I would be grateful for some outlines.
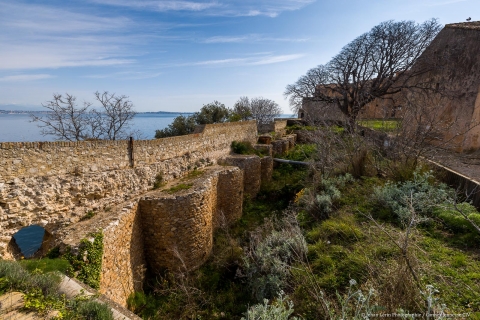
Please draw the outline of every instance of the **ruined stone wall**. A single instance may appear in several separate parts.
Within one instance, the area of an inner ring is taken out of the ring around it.
[[[60,230],[57,236],[62,253],[69,247],[75,253],[81,240],[91,238],[91,234],[100,230],[104,233],[103,242],[102,272],[100,279],[100,292],[110,299],[124,306],[129,295],[135,291],[141,291],[146,270],[146,263],[144,249],[144,238],[139,211],[138,198],[137,198],[114,207],[108,212],[102,212],[89,219],[71,225]]]
[[[167,268],[174,271],[182,271],[194,269],[204,263],[209,256],[213,246],[213,232],[216,226],[221,224],[224,218],[230,222],[240,217],[242,212],[243,194],[243,173],[238,167],[214,167],[206,170],[203,176],[191,182],[192,186],[185,190],[180,190],[172,194],[165,191],[152,192],[140,199],[140,208],[145,239],[145,253],[150,270],[155,273]]]
[[[202,173],[191,178],[187,176],[114,207],[108,212],[100,212],[92,218],[71,225],[60,230],[56,236],[61,240],[60,247],[63,252],[69,246],[74,252],[83,238],[89,238],[89,234],[102,230],[104,234],[104,248],[100,292],[114,301],[124,306],[129,295],[135,291],[141,291],[146,269],[155,274],[166,268],[174,271],[195,269],[205,262],[211,253],[213,242],[213,233],[216,228],[230,224],[241,217],[243,200],[243,172],[239,167],[219,166],[212,166],[204,169]],[[173,192],[169,191],[181,184],[188,187]]]
[[[238,167],[242,169],[244,177],[244,189],[245,195],[247,195],[251,198],[255,198],[260,189],[261,185],[261,161],[259,157],[255,155],[231,155],[225,159],[225,164]]]
[[[116,221],[110,224],[103,230],[104,234],[104,248],[102,266],[102,272],[100,286],[100,292],[112,300],[124,306],[129,295],[133,292],[142,290],[145,276],[146,267],[146,263],[144,251],[144,240],[140,218],[142,217],[138,213],[138,203],[133,203],[123,208]]]
[[[235,140],[256,142],[256,121],[241,122],[207,125],[202,128],[202,132],[184,136],[144,141],[135,141],[133,147],[134,167],[130,167],[128,141],[122,141],[27,143],[0,143],[0,257],[4,256],[8,244],[13,234],[25,226],[36,224],[41,226],[54,235],[61,228],[69,224],[77,222],[88,211],[103,212],[124,201],[146,192],[151,189],[156,176],[160,174],[165,182],[180,177],[187,171],[213,164],[220,158],[229,154],[231,142]]]

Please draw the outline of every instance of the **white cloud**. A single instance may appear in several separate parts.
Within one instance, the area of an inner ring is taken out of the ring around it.
[[[46,79],[52,78],[52,76],[48,74],[21,74],[17,75],[13,75],[0,77],[0,82],[15,82],[32,81]]]
[[[89,0],[93,2],[107,5],[128,7],[141,10],[162,11],[186,11],[201,12],[208,15],[223,16],[265,16],[273,18],[286,11],[292,11],[300,9],[307,5],[317,0],[265,0],[261,1],[255,0],[209,1],[182,1],[160,0]]]
[[[90,0],[93,2],[101,4],[116,6],[128,7],[138,9],[150,10],[155,11],[200,11],[208,9],[213,7],[220,6],[215,2],[206,2],[184,1],[167,1],[135,0]]]
[[[304,56],[304,54],[292,54],[290,55],[285,55],[271,56],[263,58],[257,61],[250,63],[253,65],[262,65],[278,63],[294,60],[298,59]]]
[[[304,42],[310,40],[307,38],[286,38],[270,37],[254,34],[248,34],[250,35],[232,36],[216,36],[207,38],[201,41],[204,43],[231,43],[252,42]]]
[[[122,17],[111,18],[82,13],[75,13],[71,11],[43,5],[26,4],[19,2],[0,2],[0,65],[0,70],[57,68],[64,67],[120,65],[133,62],[131,50],[125,50],[139,38],[128,34],[127,30],[133,23],[128,18]]]
[[[225,59],[209,60],[171,65],[169,65],[174,67],[195,66],[213,66],[220,67],[243,66],[248,66],[263,65],[279,63],[298,59],[306,55],[302,54],[278,55],[263,55],[253,54],[249,57],[241,58],[229,58]]]

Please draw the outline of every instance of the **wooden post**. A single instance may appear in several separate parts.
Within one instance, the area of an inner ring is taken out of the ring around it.
[[[134,147],[133,141],[133,137],[130,137],[129,140],[128,149],[130,165],[133,169],[134,165],[134,152],[133,145]]]

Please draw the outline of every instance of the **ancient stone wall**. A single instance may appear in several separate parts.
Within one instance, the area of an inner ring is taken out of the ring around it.
[[[144,239],[138,206],[138,198],[114,207],[108,212],[102,212],[91,218],[71,225],[60,230],[57,236],[62,253],[69,247],[75,252],[80,244],[80,239],[90,239],[92,234],[101,230],[103,234],[103,244],[102,271],[100,279],[100,292],[110,299],[124,306],[129,295],[135,291],[141,291],[146,270],[146,263],[144,249]]]
[[[133,292],[142,290],[146,269],[146,263],[144,251],[144,239],[141,221],[141,217],[138,213],[138,203],[131,203],[122,209],[117,220],[103,229],[104,235],[104,248],[102,266],[102,272],[100,286],[100,292],[116,302],[124,305],[129,295]]]
[[[232,123],[205,125],[202,132],[184,136],[144,141],[134,141],[133,146],[134,167],[131,167],[128,141],[68,142],[60,142],[0,143],[0,257],[4,256],[8,244],[13,234],[25,226],[38,224],[55,236],[56,231],[71,223],[76,223],[88,211],[100,212],[107,211],[116,205],[150,190],[157,176],[167,181],[180,177],[190,170],[213,164],[219,159],[229,154],[231,141],[250,141],[253,145],[256,141],[256,121],[245,121]]]
[[[244,178],[244,189],[245,195],[247,195],[251,198],[255,198],[260,189],[261,185],[261,162],[259,157],[254,155],[231,155],[226,158],[224,163],[228,165],[235,166],[241,168],[243,172]]]

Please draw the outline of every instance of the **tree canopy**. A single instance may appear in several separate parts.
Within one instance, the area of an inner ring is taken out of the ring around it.
[[[418,61],[424,51],[442,28],[436,20],[432,19],[420,24],[410,21],[388,21],[381,23],[348,44],[327,64],[318,66],[310,70],[293,84],[287,86],[284,95],[289,98],[291,106],[297,109],[301,107],[301,99],[307,98],[335,104],[350,120],[353,124],[359,113],[367,104],[375,99],[385,97],[399,92],[403,89],[418,85],[414,80],[418,75],[429,71],[432,66],[426,57],[421,63],[422,67],[412,68]]]

